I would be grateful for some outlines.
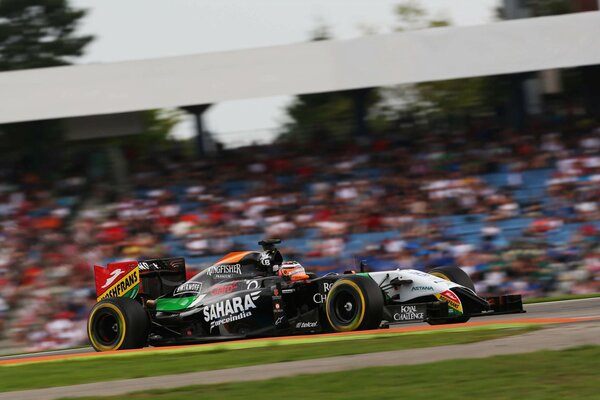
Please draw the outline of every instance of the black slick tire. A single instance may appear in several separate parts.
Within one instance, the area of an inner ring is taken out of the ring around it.
[[[378,328],[382,319],[384,302],[383,293],[377,284],[369,276],[355,275],[345,275],[334,283],[327,295],[325,309],[328,324],[333,331],[340,332],[345,332]]]
[[[461,268],[454,266],[446,266],[444,267],[436,267],[429,271],[430,274],[438,277],[461,285],[475,291],[474,283],[468,275]],[[427,322],[431,325],[439,325],[452,324],[465,323],[469,321],[470,317],[466,316],[444,319],[432,320]]]
[[[430,274],[466,287],[474,291],[475,291],[474,283],[470,277],[461,268],[454,266],[447,266],[443,267],[437,267],[432,269],[429,273]]]
[[[146,310],[136,301],[129,298],[115,297],[102,300],[93,307],[88,318],[87,328],[88,336],[92,345],[96,351],[111,351],[127,349],[143,348],[147,343],[151,322]]]

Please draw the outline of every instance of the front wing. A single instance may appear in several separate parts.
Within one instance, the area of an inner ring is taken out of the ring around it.
[[[453,313],[447,302],[443,301],[437,301],[418,303],[404,303],[392,304],[384,306],[384,319],[392,323],[425,322],[431,322],[442,321],[449,323],[454,319],[458,322],[466,317],[478,317],[495,315],[524,313],[521,295],[505,295],[503,296],[489,297],[485,299],[490,307],[486,309],[476,312],[465,312],[461,314]]]

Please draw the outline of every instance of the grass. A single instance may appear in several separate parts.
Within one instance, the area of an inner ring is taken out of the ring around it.
[[[355,354],[477,342],[531,331],[538,328],[531,326],[496,327],[490,326],[456,328],[448,331],[427,331],[416,333],[390,334],[357,340],[345,340],[334,342],[320,342],[312,344],[288,344],[284,342],[271,342],[269,347],[228,350],[221,346],[213,346],[210,351],[195,352],[191,351],[126,353],[122,356],[92,357],[84,359],[69,359],[59,361],[0,366],[0,392],[7,391],[30,389],[121,379],[134,378],[236,367],[279,362]]]
[[[186,387],[174,389],[141,392],[111,397],[102,397],[103,400],[145,399],[150,400],[226,399],[230,400],[258,398],[262,400],[277,399],[377,399],[446,400],[471,398],[475,399],[500,400],[526,399],[531,400],[564,399],[600,399],[600,370],[597,363],[600,358],[600,347],[589,346],[570,350],[538,352],[520,355],[499,356],[483,359],[453,360],[421,365],[359,369],[346,372],[296,376],[271,380],[226,384]]]
[[[535,298],[530,298],[523,301],[524,304],[529,304],[549,302],[557,301],[572,300],[582,299],[595,298],[600,297],[600,293],[595,293],[591,294],[586,294],[564,295],[551,297]]]

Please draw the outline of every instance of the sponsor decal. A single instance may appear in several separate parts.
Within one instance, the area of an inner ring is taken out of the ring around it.
[[[97,297],[97,301],[110,297],[121,297],[127,295],[130,290],[136,289],[140,282],[139,275],[139,270],[135,268],[113,284],[105,291]],[[136,292],[133,296],[128,297],[135,297]]]
[[[159,267],[157,263],[153,262],[148,262],[144,261],[138,263],[138,268],[143,271],[151,270],[155,270],[159,269]]]
[[[242,275],[241,268],[241,264],[219,264],[209,267],[208,271],[208,275],[214,278],[230,278],[236,275]]]
[[[119,268],[111,272],[108,278],[103,286],[100,287],[103,289],[104,289],[111,285],[119,276],[125,272]]]
[[[184,259],[180,257],[176,258],[166,258],[147,260],[138,262],[138,268],[142,271],[150,271],[169,270],[173,270],[180,271],[184,269],[185,265]]]
[[[401,321],[422,320],[424,317],[424,312],[419,312],[417,306],[411,305],[404,305],[400,307],[400,312],[394,314],[393,317],[394,321]]]
[[[327,298],[327,294],[330,290],[333,285],[333,283],[329,283],[327,282],[323,284],[324,293],[319,292],[314,294],[313,296],[313,300],[315,304],[324,304]]]
[[[411,289],[411,291],[432,291],[434,290],[433,287],[429,286],[413,286]]]
[[[316,321],[301,321],[303,322],[299,322],[296,324],[296,328],[302,328],[300,329],[311,328],[315,328],[318,326],[318,322]]]
[[[260,291],[255,291],[243,296],[239,296],[217,302],[206,306],[203,311],[205,321],[210,323],[210,330],[217,326],[250,317],[253,309],[257,308],[255,301],[260,297]]]
[[[175,290],[173,294],[175,295],[188,294],[196,294],[200,292],[202,287],[202,283],[198,282],[186,282],[181,285]]]
[[[264,252],[260,254],[259,258],[259,262],[264,266],[270,266],[271,262],[270,258],[270,254],[266,252]]]
[[[447,302],[450,307],[455,310],[461,313],[463,313],[463,309],[462,304],[458,296],[453,292],[449,290],[447,290],[443,292],[435,295],[438,299],[438,300]]]
[[[278,318],[275,322],[275,324],[276,326],[281,324],[283,322],[284,318],[284,316],[282,316]]]
[[[235,283],[231,283],[222,285],[218,285],[212,288],[210,292],[211,295],[222,295],[234,292],[235,291],[239,288],[239,286],[238,282],[233,282]]]
[[[259,288],[259,284],[258,281],[254,280],[250,280],[252,281],[247,281],[247,289],[250,290]]]

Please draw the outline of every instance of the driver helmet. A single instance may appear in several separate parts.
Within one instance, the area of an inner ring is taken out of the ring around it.
[[[278,273],[282,277],[286,277],[293,281],[309,279],[309,277],[306,273],[304,268],[299,262],[295,261],[284,261],[281,266]]]

